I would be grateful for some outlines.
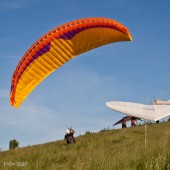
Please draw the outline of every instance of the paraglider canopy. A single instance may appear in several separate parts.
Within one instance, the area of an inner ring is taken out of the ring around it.
[[[86,18],[82,19],[76,20],[67,23],[55,28],[44,35],[33,44],[24,55],[19,62],[13,74],[12,79],[10,97],[10,101],[11,105],[15,107],[19,107],[20,105],[36,86],[46,78],[50,74],[71,59],[78,55],[98,47],[111,43],[123,41],[131,41],[132,39],[130,33],[126,27],[114,20],[106,18]]]

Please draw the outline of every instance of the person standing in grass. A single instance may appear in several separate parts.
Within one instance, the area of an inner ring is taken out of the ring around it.
[[[66,136],[65,134],[64,140],[66,141],[67,145],[70,144],[75,144],[76,143],[75,140],[74,136],[73,136],[75,132],[76,131],[71,128],[68,128],[66,131]]]
[[[135,117],[132,116],[131,119],[131,126],[136,126],[135,121]]]
[[[127,127],[126,124],[126,118],[123,118],[122,124],[122,128],[126,128]]]

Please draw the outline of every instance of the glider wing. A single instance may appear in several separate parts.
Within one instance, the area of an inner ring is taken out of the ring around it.
[[[148,105],[136,103],[126,102],[117,101],[113,101],[111,102],[107,102],[106,105],[109,108],[118,112],[122,113],[136,117],[148,120],[156,121],[169,115],[170,115],[170,105]]]

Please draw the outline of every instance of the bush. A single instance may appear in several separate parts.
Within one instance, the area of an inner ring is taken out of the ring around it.
[[[10,139],[9,145],[9,149],[14,149],[18,147],[19,146],[19,142],[15,139],[11,140]]]
[[[90,131],[86,131],[85,134],[86,135],[91,134],[91,132]]]

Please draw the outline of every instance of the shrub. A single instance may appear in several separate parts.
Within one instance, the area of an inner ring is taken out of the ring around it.
[[[86,135],[91,134],[91,132],[90,131],[86,131],[85,134]]]
[[[18,147],[19,146],[19,142],[15,139],[11,140],[10,139],[9,145],[9,149],[14,149]]]

